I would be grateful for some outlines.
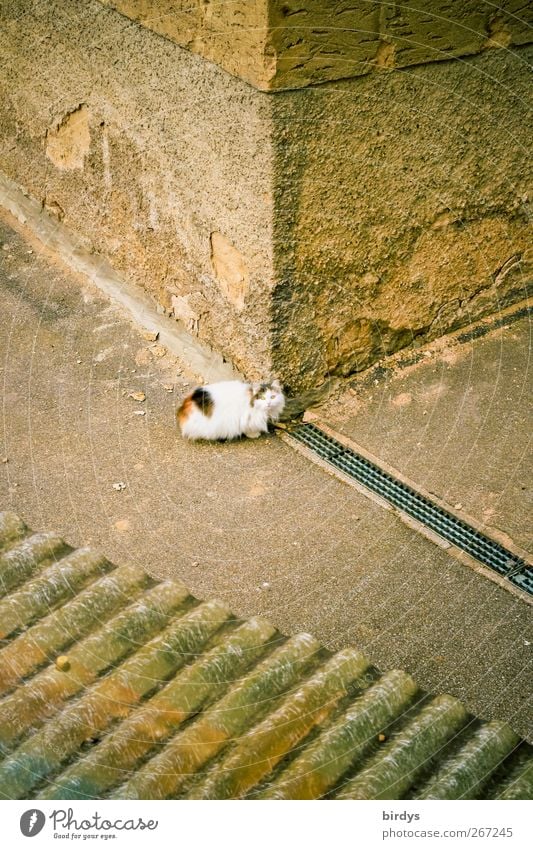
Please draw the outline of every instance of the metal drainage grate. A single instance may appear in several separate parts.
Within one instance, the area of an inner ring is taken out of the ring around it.
[[[290,436],[311,450],[319,457],[358,482],[431,530],[450,543],[461,549],[529,594],[533,594],[533,569],[521,558],[430,501],[407,485],[399,481],[368,460],[324,433],[313,424],[305,423],[290,431]]]

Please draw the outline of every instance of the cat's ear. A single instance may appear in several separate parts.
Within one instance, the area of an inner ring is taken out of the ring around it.
[[[271,384],[271,387],[281,392],[282,388],[281,387],[280,381],[278,379],[274,379]]]
[[[251,385],[252,396],[253,398],[257,397],[261,389],[261,383],[259,382],[253,382]]]

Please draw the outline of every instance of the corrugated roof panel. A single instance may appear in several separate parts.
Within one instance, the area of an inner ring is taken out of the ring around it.
[[[423,694],[409,675],[397,670],[381,674],[354,648],[330,654],[310,634],[286,638],[263,618],[238,622],[220,600],[197,602],[179,582],[157,582],[137,567],[115,567],[89,549],[73,550],[54,534],[32,534],[14,514],[0,512],[0,794],[5,798],[258,798],[297,799],[320,798],[358,799],[533,798],[533,751],[503,722],[485,722],[470,716],[460,701],[451,696]]]

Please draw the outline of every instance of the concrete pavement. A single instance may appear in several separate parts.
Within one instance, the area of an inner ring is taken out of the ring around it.
[[[238,616],[265,615],[286,635],[309,630],[330,649],[354,644],[384,671],[398,666],[413,674],[426,690],[452,693],[483,718],[501,718],[530,740],[533,731],[529,712],[532,643],[531,607],[464,565],[350,487],[314,466],[275,436],[225,445],[192,445],[181,441],[174,425],[176,400],[195,379],[154,341],[147,340],[123,314],[82,279],[71,274],[5,222],[1,231],[0,313],[1,317],[0,356],[2,395],[0,505],[18,513],[36,530],[53,527],[75,547],[91,543],[115,563],[141,565],[157,578],[178,577],[199,599],[219,595]],[[525,540],[522,514],[510,530],[515,538]],[[428,443],[426,458],[442,445]],[[144,393],[145,401],[136,400],[132,393]]]

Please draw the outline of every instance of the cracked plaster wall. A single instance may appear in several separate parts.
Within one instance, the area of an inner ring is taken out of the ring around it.
[[[271,109],[267,98],[217,67],[142,28],[94,0],[5,0],[0,7],[0,55],[4,72],[0,77],[0,168],[81,239],[83,246],[107,258],[115,269],[152,294],[158,303],[187,327],[257,379],[270,370],[270,292],[272,285]]]
[[[1,7],[0,47],[5,72],[0,82],[0,145],[3,170],[80,238],[81,244],[108,258],[115,269],[152,294],[163,308],[253,378],[275,372],[293,389],[319,384],[327,374],[348,374],[417,339],[432,338],[524,296],[532,273],[527,238],[532,190],[528,161],[531,128],[528,109],[530,48],[485,50],[470,59],[387,72],[386,50],[381,72],[295,91],[263,93],[93,0],[51,0],[47,3],[6,0]]]

